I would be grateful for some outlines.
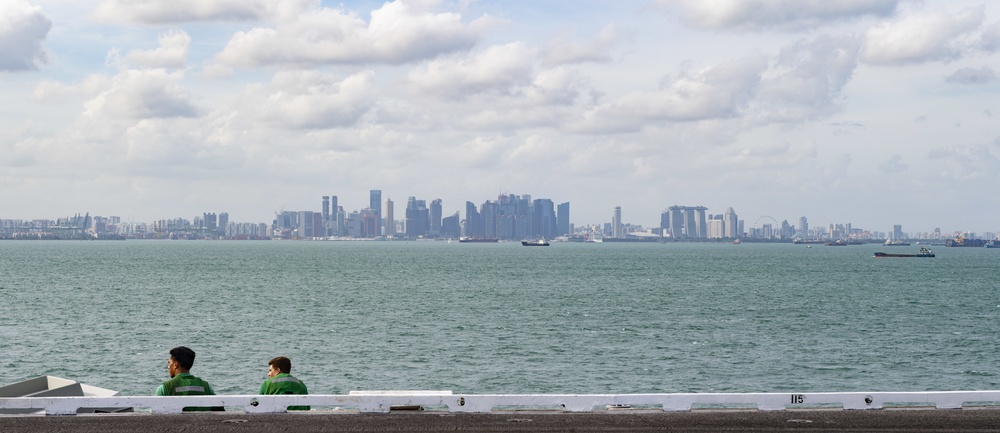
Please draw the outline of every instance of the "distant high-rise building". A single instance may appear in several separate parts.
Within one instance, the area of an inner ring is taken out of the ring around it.
[[[466,216],[463,229],[465,237],[474,238],[482,237],[482,225],[480,216],[474,203],[470,201],[466,201]]]
[[[340,228],[341,226],[346,224],[346,219],[342,225],[338,219],[338,214],[341,210],[338,203],[338,197],[331,195],[330,198],[330,214],[327,233],[331,236],[343,236],[344,232]]]
[[[728,207],[723,217],[724,225],[723,236],[727,238],[740,238],[740,233],[738,230],[738,219],[737,215],[732,207]]]
[[[432,237],[440,237],[442,230],[442,199],[436,199],[431,202],[429,210],[429,230],[428,234]]]
[[[694,217],[693,216],[695,231],[694,237],[701,239],[707,238],[707,219],[706,214],[707,208],[699,206],[698,207],[688,208],[687,212],[693,211]]]
[[[672,206],[668,208],[668,224],[666,227],[670,236],[675,239],[681,239],[684,235],[684,220],[683,207],[677,206]]]
[[[313,229],[314,228],[312,223],[314,211],[300,211],[299,215],[298,238],[310,238],[315,236]]]
[[[324,223],[328,223],[330,220],[330,196],[322,196],[322,218]]]
[[[454,215],[442,218],[441,233],[441,237],[452,239],[458,238],[461,236],[460,213],[456,211]]]
[[[370,208],[376,218],[376,222],[373,228],[374,232],[374,238],[382,234],[381,228],[382,216],[382,209],[381,190],[374,190],[370,190]]]
[[[427,236],[429,228],[429,213],[424,200],[418,200],[412,196],[407,200],[405,228],[407,237],[413,239]]]
[[[337,210],[336,215],[336,223],[333,231],[335,236],[347,236],[348,216],[343,210],[338,207],[331,207]]]
[[[558,205],[556,218],[557,220],[557,235],[563,236],[566,235],[571,235],[570,210],[570,202],[565,202]]]
[[[378,212],[374,209],[370,208],[365,208],[360,211],[359,219],[361,232],[361,237],[370,238],[374,238],[380,236],[379,229],[381,225],[381,219]]]
[[[499,205],[497,202],[487,201],[480,206],[479,213],[481,220],[482,237],[489,238],[498,238],[497,231],[497,218],[499,210]]]
[[[215,233],[221,236],[224,236],[229,222],[229,216],[227,212],[221,212],[218,216],[218,226]]]
[[[217,229],[218,225],[217,224],[217,215],[214,213],[203,213],[203,224],[202,228],[206,228],[209,233],[214,233]]]
[[[712,239],[716,239],[725,237],[724,234],[724,219],[718,218],[714,216],[710,215],[707,224],[707,238]]]
[[[556,237],[557,227],[557,218],[555,212],[553,200],[547,199],[537,199],[533,201],[532,212],[532,226],[535,231],[535,235],[544,238],[550,239]]]
[[[807,217],[801,216],[799,219],[798,232],[801,236],[805,238],[809,237],[809,227]]]
[[[396,227],[394,217],[394,204],[390,197],[385,200],[385,230],[386,236],[394,236],[396,233]]]
[[[617,238],[622,237],[622,233],[621,206],[615,206],[614,211],[612,225],[612,237]]]

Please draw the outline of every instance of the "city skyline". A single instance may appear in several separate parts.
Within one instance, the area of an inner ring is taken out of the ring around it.
[[[347,207],[371,205],[373,185],[396,202],[397,219],[409,197],[442,201],[445,215],[464,209],[466,199],[521,191],[572,203],[574,224],[610,222],[619,206],[623,221],[654,228],[666,208],[680,203],[709,208],[714,215],[734,207],[750,227],[759,218],[794,221],[804,214],[817,221],[888,231],[898,224],[911,231],[996,232],[999,201],[987,186],[1000,183],[1000,76],[1000,4],[961,0],[862,0],[847,2],[645,0],[557,2],[250,0],[236,2],[7,0],[0,7],[0,187],[0,219],[52,218],[86,212],[137,221],[224,212],[241,221],[270,221],[278,209],[317,209],[315,197],[336,192]]]
[[[559,212],[555,213],[555,203],[547,198],[540,198],[548,204],[553,219],[551,229],[539,233],[549,237],[569,233],[572,226],[576,231],[594,229],[613,237],[629,236],[633,233],[622,229],[626,226],[646,233],[662,229],[662,236],[678,239],[734,239],[741,236],[790,239],[791,235],[782,232],[785,228],[797,229],[797,237],[817,237],[817,233],[827,233],[821,236],[834,239],[847,238],[853,231],[875,238],[899,239],[905,232],[907,237],[933,239],[949,238],[961,234],[971,234],[977,238],[993,239],[999,230],[952,229],[940,226],[925,229],[908,227],[904,232],[902,224],[893,224],[886,228],[855,225],[851,220],[830,222],[812,220],[806,215],[790,218],[778,218],[768,215],[749,220],[738,216],[731,205],[723,211],[702,206],[666,205],[659,214],[657,224],[641,224],[624,218],[622,206],[615,206],[606,221],[574,222],[570,216],[570,201],[558,204]],[[423,222],[440,223],[442,218],[459,217],[454,223],[462,225],[453,232],[441,232],[441,226],[429,226],[421,235],[452,237],[465,234],[467,216],[471,211],[478,214],[484,205],[503,207],[505,202],[523,197],[530,201],[533,195],[499,194],[495,199],[487,198],[481,203],[471,200],[465,201],[463,210],[445,211],[441,199],[419,199],[413,195],[408,197],[403,219],[393,218],[394,202],[389,194],[382,198],[382,190],[370,189],[368,206],[344,207],[338,195],[320,195],[315,208],[293,209],[279,208],[268,221],[252,221],[229,217],[229,212],[206,211],[190,218],[177,215],[145,221],[130,220],[119,215],[101,215],[82,212],[57,217],[11,218],[0,214],[0,221],[47,221],[70,220],[85,217],[108,219],[122,223],[153,224],[182,220],[212,230],[223,229],[228,221],[242,225],[258,225],[280,230],[290,224],[282,221],[282,215],[315,219],[315,230],[310,223],[307,237],[337,236],[354,237],[396,236],[413,237],[405,224],[411,217],[410,211],[423,209]],[[372,221],[361,224],[375,227],[352,233],[342,226],[337,227],[338,207],[341,218],[354,217],[365,218],[365,212],[372,212]],[[499,237],[506,239],[529,237],[532,233],[521,232],[516,237],[513,231]],[[333,233],[319,234],[320,227],[326,227],[327,220],[333,222]],[[478,236],[496,237],[496,233],[472,232]],[[401,224],[401,229],[394,224],[386,226],[388,220]],[[302,223],[297,221],[292,226],[298,228]],[[382,207],[388,209],[382,218]],[[378,201],[378,210],[372,207]],[[513,208],[506,213],[512,214]]]

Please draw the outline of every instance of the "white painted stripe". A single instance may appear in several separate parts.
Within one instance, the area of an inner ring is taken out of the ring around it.
[[[5,409],[25,409],[44,410],[46,414],[56,415],[73,414],[80,408],[92,407],[111,408],[131,408],[159,413],[179,413],[186,406],[224,406],[232,410],[259,413],[285,412],[288,406],[311,406],[315,408],[340,408],[368,412],[389,412],[392,406],[413,406],[434,407],[456,413],[484,413],[521,408],[544,409],[569,412],[590,412],[616,408],[615,413],[624,407],[674,411],[734,407],[751,410],[783,410],[816,407],[851,410],[908,407],[952,409],[985,405],[1000,409],[1000,391],[871,392],[813,393],[698,393],[652,394],[452,394],[447,391],[389,391],[373,392],[355,391],[348,395],[227,395],[159,397],[143,396],[0,398],[0,413]]]
[[[201,386],[183,386],[181,387],[177,387],[175,388],[175,392],[205,392],[205,388]]]

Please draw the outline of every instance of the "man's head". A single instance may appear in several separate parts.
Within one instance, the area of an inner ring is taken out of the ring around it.
[[[168,371],[170,372],[170,376],[173,377],[177,374],[181,373],[185,373],[189,371],[193,365],[196,355],[194,351],[184,346],[179,346],[170,350],[170,358],[168,362]]]
[[[280,373],[284,373],[289,374],[291,369],[291,362],[289,358],[283,356],[279,356],[274,358],[269,361],[269,371],[268,376],[273,377]]]

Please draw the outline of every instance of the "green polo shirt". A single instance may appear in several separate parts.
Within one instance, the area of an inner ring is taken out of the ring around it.
[[[181,373],[160,385],[155,392],[156,396],[207,395],[215,395],[214,391],[209,383],[188,373]],[[220,411],[225,409],[222,407],[184,407],[182,411]]]
[[[306,385],[303,382],[287,373],[280,373],[272,377],[267,379],[261,384],[259,393],[263,395],[281,395],[285,394],[300,395],[307,395],[308,393]],[[310,406],[289,406],[287,410],[309,410]]]

